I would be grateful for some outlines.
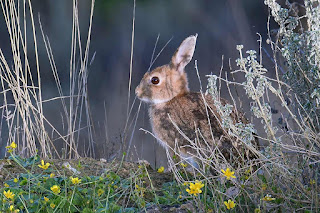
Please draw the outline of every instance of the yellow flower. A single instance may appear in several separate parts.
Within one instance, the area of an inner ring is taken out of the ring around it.
[[[7,151],[8,153],[12,153],[14,149],[18,148],[17,147],[17,144],[14,142],[13,142],[8,146],[6,146],[6,149],[9,149]]]
[[[6,187],[11,187],[6,183],[4,183],[5,188]]]
[[[45,197],[44,196],[44,201],[47,202],[49,201],[49,198]]]
[[[81,183],[81,178],[80,180],[77,176],[76,178],[70,177],[70,178],[72,182],[72,183],[76,185]]]
[[[41,160],[41,165],[38,165],[39,167],[45,170],[49,168],[48,167],[50,166],[50,163],[48,163],[44,164],[44,160]]]
[[[315,184],[317,182],[313,179],[311,179],[310,182],[311,185]]]
[[[99,189],[97,193],[98,193],[98,196],[101,196],[105,191],[103,189]]]
[[[50,206],[53,210],[55,208],[55,204],[53,203],[51,203]]]
[[[9,208],[10,212],[17,213],[21,212],[20,211],[19,209],[14,209],[14,207],[12,204]]]
[[[262,200],[267,201],[272,201],[276,199],[274,198],[272,198],[271,195],[267,194]]]
[[[14,142],[13,141],[10,145],[12,149],[13,149],[17,148],[17,144]]]
[[[135,189],[137,196],[144,197],[144,193],[146,189],[144,187],[140,187],[140,186],[136,184],[135,187],[137,189]]]
[[[224,203],[228,210],[231,209],[232,209],[237,205],[234,203],[235,202],[229,199],[228,201],[224,201]]]
[[[60,192],[60,187],[58,185],[54,185],[50,188],[55,194],[59,194]]]
[[[5,191],[3,192],[6,198],[11,199],[13,199],[15,195],[16,194],[12,193],[9,189],[8,191]]]
[[[33,204],[34,202],[33,198],[32,200],[31,198],[30,203]]]
[[[56,174],[52,173],[50,174],[50,178],[53,178],[55,175]]]
[[[184,163],[183,163],[179,164],[184,168],[185,168],[189,165]]]
[[[236,172],[232,172],[228,167],[226,170],[221,169],[221,171],[228,180],[230,180],[230,178],[236,178],[236,176],[232,175]]]
[[[159,174],[160,173],[163,173],[164,171],[164,167],[162,166],[157,170]]]
[[[16,178],[14,178],[14,183],[17,183],[18,181],[18,179]]]
[[[16,149],[17,148],[17,144],[14,142],[13,142],[8,146],[5,147],[8,149]]]
[[[190,183],[189,188],[185,190],[191,195],[197,196],[195,195],[199,194],[203,192],[202,191],[201,188],[205,185],[200,181],[196,180],[195,183]]]

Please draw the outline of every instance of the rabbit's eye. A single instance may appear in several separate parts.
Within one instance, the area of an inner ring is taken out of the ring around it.
[[[159,84],[160,81],[158,77],[152,77],[151,79],[151,83],[156,85]]]

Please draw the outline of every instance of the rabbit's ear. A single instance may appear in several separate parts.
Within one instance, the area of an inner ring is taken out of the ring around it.
[[[173,56],[171,60],[171,65],[177,69],[178,71],[182,72],[184,71],[184,67],[190,62],[194,53],[196,43],[197,35],[197,34],[193,36],[190,36],[183,41]]]

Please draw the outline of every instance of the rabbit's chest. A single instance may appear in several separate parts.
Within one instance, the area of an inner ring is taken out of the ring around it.
[[[150,119],[153,131],[154,134],[163,142],[168,143],[171,147],[176,141],[180,143],[187,143],[186,137],[191,140],[196,139],[196,130],[198,129],[209,128],[206,116],[203,112],[197,109],[197,110],[172,107],[166,107],[162,108],[151,108],[150,113]]]
[[[204,103],[202,96],[198,93],[191,93],[184,96],[178,97],[172,100],[167,104],[151,106],[149,113],[153,132],[162,142],[168,143],[168,145],[173,146],[176,140],[181,145],[189,144],[189,141],[197,138],[201,141],[203,140],[210,144],[220,145],[213,141],[219,141],[224,134],[218,119],[218,115],[212,113]],[[213,108],[212,103],[211,104],[211,108]],[[210,99],[206,100],[210,102]]]
[[[150,112],[150,119],[153,131],[156,135],[159,138],[167,142],[168,140],[173,139],[179,137],[178,133],[178,129],[181,128],[181,124],[184,123],[184,119],[182,115],[177,116],[177,112],[174,110],[170,108],[166,108],[162,109],[152,109]],[[180,117],[178,120],[175,118]]]

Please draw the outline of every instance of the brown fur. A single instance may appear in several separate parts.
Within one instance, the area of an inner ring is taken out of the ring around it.
[[[206,142],[213,148],[218,148],[223,154],[225,158],[230,159],[230,156],[239,156],[237,152],[243,148],[239,141],[227,134],[226,130],[223,129],[220,124],[221,120],[220,116],[216,109],[213,99],[210,95],[203,96],[199,93],[189,92],[187,76],[183,68],[191,61],[195,47],[196,36],[190,36],[184,40],[172,58],[170,64],[156,68],[151,72],[147,72],[136,89],[136,94],[141,100],[151,103],[149,110],[149,114],[153,132],[163,145],[169,146],[174,150],[176,142],[179,146],[181,154],[185,156],[197,153],[191,148],[189,140],[197,140],[200,147],[204,147]],[[246,119],[241,114],[237,115],[234,110],[231,116],[234,123],[238,122],[247,123]],[[160,83],[155,85],[150,80],[155,76],[160,79]],[[175,124],[183,133],[188,139],[185,138],[174,125]],[[222,104],[227,104],[225,100],[221,99]],[[199,135],[199,131],[202,136]]]

